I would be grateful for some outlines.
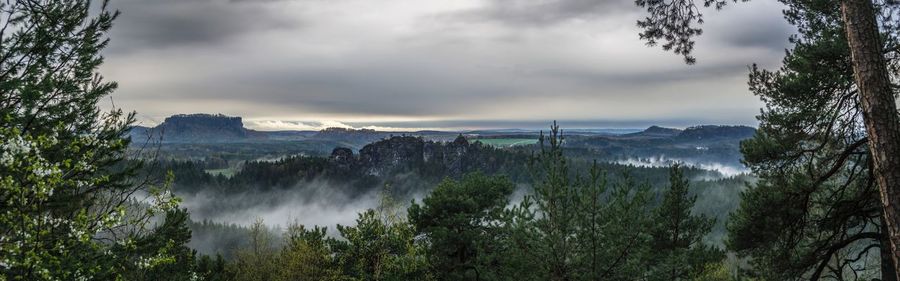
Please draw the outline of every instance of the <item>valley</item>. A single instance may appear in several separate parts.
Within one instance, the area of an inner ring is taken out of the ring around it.
[[[512,136],[507,130],[487,130],[456,132],[385,132],[331,128],[318,131],[292,131],[264,132],[245,129],[238,118],[219,115],[193,114],[173,124],[165,123],[153,128],[139,128],[131,133],[134,140],[152,138],[147,133],[160,132],[161,138],[151,146],[159,151],[157,161],[163,164],[159,171],[170,170],[174,172],[174,192],[179,195],[194,221],[192,246],[206,254],[232,255],[231,250],[245,241],[238,239],[219,239],[236,229],[245,229],[260,219],[276,234],[292,223],[328,227],[330,235],[336,235],[335,225],[352,225],[357,213],[378,207],[381,196],[388,196],[401,203],[421,199],[444,178],[459,179],[470,173],[505,176],[518,185],[520,195],[530,188],[529,157],[539,150],[540,131],[521,130]],[[667,186],[670,166],[679,163],[685,165],[685,173],[693,182],[692,194],[698,194],[697,212],[718,218],[719,223],[707,239],[720,245],[725,231],[723,222],[734,208],[745,185],[754,180],[740,163],[739,143],[754,133],[753,127],[699,126],[683,130],[653,127],[642,131],[618,134],[574,131],[566,136],[563,149],[575,171],[586,172],[595,160],[611,182],[633,177],[657,190]],[[144,144],[132,148],[149,147]]]

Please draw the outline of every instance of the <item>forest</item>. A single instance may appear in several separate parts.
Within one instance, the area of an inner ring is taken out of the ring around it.
[[[892,0],[782,0],[785,18],[795,29],[779,68],[749,67],[748,89],[762,101],[756,129],[745,126],[699,126],[678,130],[655,127],[634,134],[569,134],[555,121],[526,144],[490,145],[490,136],[439,133],[437,138],[335,128],[314,132],[262,132],[237,128],[241,118],[219,116],[221,130],[209,131],[184,120],[200,115],[177,115],[159,127],[184,128],[181,139],[153,142],[153,128],[137,126],[137,112],[100,106],[120,88],[99,73],[119,13],[104,1],[0,0],[0,236],[0,281],[25,280],[594,280],[898,280],[900,265],[900,121],[896,99],[900,70],[900,3]],[[632,3],[647,13],[637,23],[641,40],[682,57],[687,65],[703,63],[693,53],[706,8],[720,9],[743,1],[639,0]],[[745,168],[730,175],[687,162],[716,161]],[[677,160],[655,158],[647,165],[629,164],[664,152]],[[273,206],[284,208],[286,213],[266,214]],[[224,130],[228,139],[207,140]],[[309,213],[303,217],[290,217],[300,210]]]

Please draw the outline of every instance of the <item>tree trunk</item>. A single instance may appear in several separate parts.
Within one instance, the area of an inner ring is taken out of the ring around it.
[[[880,252],[880,256],[881,278],[882,281],[897,281],[898,277],[895,264],[893,260],[893,256],[889,246],[890,244],[889,235],[886,227],[885,226],[885,221],[884,216],[881,216],[881,227]]]
[[[869,140],[869,146],[874,162],[874,174],[880,191],[890,243],[890,248],[895,268],[900,263],[900,120],[890,82],[873,3],[869,0],[842,0],[841,9],[851,53],[854,75],[858,88],[863,117]]]

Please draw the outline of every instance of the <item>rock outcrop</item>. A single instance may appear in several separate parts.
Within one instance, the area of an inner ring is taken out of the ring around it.
[[[400,172],[415,171],[438,174],[444,176],[457,177],[469,172],[479,170],[494,169],[500,166],[496,162],[496,158],[491,156],[491,148],[483,145],[479,142],[469,143],[464,136],[460,135],[454,141],[446,143],[426,141],[419,137],[405,136],[394,136],[364,146],[359,152],[358,156],[353,156],[353,151],[348,148],[335,148],[330,157],[330,161],[337,167],[346,170],[352,170],[372,176],[382,176]]]
[[[338,147],[333,150],[331,155],[330,160],[335,166],[338,169],[345,171],[350,171],[354,166],[355,159],[353,153],[352,149],[343,147]]]
[[[368,174],[377,176],[385,174],[387,172],[398,170],[406,170],[421,166],[424,162],[423,152],[425,141],[419,137],[403,136],[394,136],[387,139],[366,145],[360,150],[359,161],[360,166],[365,168]]]
[[[131,134],[134,139],[151,138],[160,138],[164,142],[205,142],[210,143],[243,141],[248,140],[265,138],[265,135],[260,132],[255,131],[244,128],[241,117],[232,117],[219,114],[214,115],[210,114],[179,114],[166,118],[162,123],[155,127],[151,128],[138,127],[131,130]]]

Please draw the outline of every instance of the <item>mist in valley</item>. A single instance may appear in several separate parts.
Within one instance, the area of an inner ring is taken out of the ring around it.
[[[300,182],[288,188],[269,188],[250,185],[224,191],[209,187],[183,188],[175,194],[182,199],[181,207],[187,209],[193,222],[192,228],[193,236],[189,246],[205,254],[221,254],[226,257],[232,256],[235,250],[246,246],[251,226],[258,222],[263,224],[277,245],[281,243],[281,236],[289,225],[302,225],[308,228],[316,226],[325,228],[328,236],[340,239],[336,225],[355,226],[360,213],[370,209],[379,210],[387,205],[403,216],[412,201],[420,202],[439,183],[432,180],[427,180],[414,173],[403,173],[382,180],[372,188],[360,189],[349,184],[321,178]],[[720,210],[730,210],[737,199],[736,195],[742,188],[745,179],[738,177],[746,173],[746,168],[729,166],[718,163],[690,162],[671,158],[658,157],[654,158],[633,158],[612,163],[643,168],[667,168],[677,163],[693,167],[691,180],[695,186],[692,191],[700,197],[694,211],[719,218],[719,222],[708,240],[714,244],[721,244],[724,234],[724,220],[728,213]],[[509,196],[508,207],[519,205],[525,196],[532,191],[529,183],[517,183],[514,192]],[[655,183],[654,188],[663,188],[662,183]]]
[[[679,164],[690,167],[694,167],[699,169],[718,172],[722,177],[733,177],[752,172],[746,166],[739,164],[738,165],[715,162],[710,162],[684,158],[671,158],[664,155],[649,157],[633,157],[615,161],[616,164],[629,165],[637,167],[670,167],[675,164]],[[708,177],[699,179],[708,180],[712,180],[716,177]]]

